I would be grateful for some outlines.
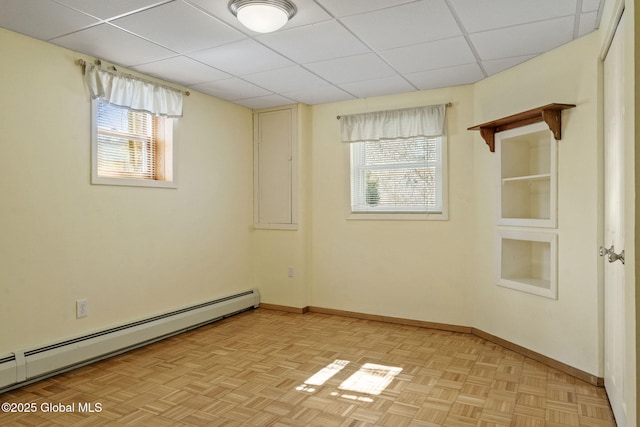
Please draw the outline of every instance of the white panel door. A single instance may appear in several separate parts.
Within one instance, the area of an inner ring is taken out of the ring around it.
[[[621,20],[604,63],[604,123],[605,129],[604,152],[604,215],[605,227],[604,244],[607,249],[615,248],[611,251],[619,255],[624,248],[624,211],[624,124],[623,21]],[[618,426],[626,427],[626,409],[624,403],[625,383],[625,329],[624,296],[625,273],[623,261],[615,259],[615,255],[606,254],[604,270],[605,336],[605,385]]]
[[[254,184],[255,190],[254,205],[254,222],[256,227],[275,228],[282,228],[293,227],[297,222],[295,207],[295,171],[296,111],[292,107],[282,109],[258,112],[254,113]]]

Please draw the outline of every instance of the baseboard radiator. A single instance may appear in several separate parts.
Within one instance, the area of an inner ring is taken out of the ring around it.
[[[125,352],[233,315],[259,306],[260,297],[257,288],[247,291],[222,297],[211,301],[142,320],[41,347],[23,351],[18,351],[0,357],[0,393],[103,359]]]

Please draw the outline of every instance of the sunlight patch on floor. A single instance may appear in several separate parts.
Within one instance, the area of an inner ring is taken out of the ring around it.
[[[336,360],[323,368],[315,374],[306,380],[304,384],[295,388],[299,391],[304,391],[312,393],[316,391],[316,387],[322,385],[331,378],[343,369],[350,362],[345,360]]]
[[[379,395],[402,370],[402,368],[368,363],[362,366],[359,370],[346,380],[339,386],[340,390],[350,391],[360,393],[372,395]]]
[[[403,369],[399,367],[393,367],[369,363],[366,363],[356,372],[340,384],[337,391],[332,392],[331,396],[341,397],[347,399],[368,402],[373,402],[370,396],[380,395],[393,380]],[[298,391],[313,393],[351,362],[338,359],[323,368],[315,374],[307,379],[305,383],[295,388]]]

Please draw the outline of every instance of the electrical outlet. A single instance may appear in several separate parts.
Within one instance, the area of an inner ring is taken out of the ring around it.
[[[86,299],[81,299],[76,301],[76,318],[83,318],[88,316],[88,300]]]
[[[293,266],[289,266],[288,269],[288,276],[289,278],[293,278],[295,275],[295,270]]]

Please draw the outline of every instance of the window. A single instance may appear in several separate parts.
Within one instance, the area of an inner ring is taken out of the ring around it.
[[[176,188],[175,169],[175,131],[178,117],[182,117],[183,91],[165,86],[130,75],[119,72],[112,66],[103,68],[101,61],[96,60],[96,65],[83,62],[84,80],[92,99],[92,184],[99,184]]]
[[[153,115],[149,113],[137,111],[111,104],[101,99],[93,100],[93,118],[92,183],[97,184],[163,187],[176,188],[174,176],[174,144],[173,131],[175,119]]]
[[[355,142],[351,144],[351,213],[425,213],[443,214],[443,137],[415,137],[386,140]]]
[[[446,104],[337,116],[341,121],[342,141],[350,145],[350,219],[447,219],[447,155],[445,129]]]

